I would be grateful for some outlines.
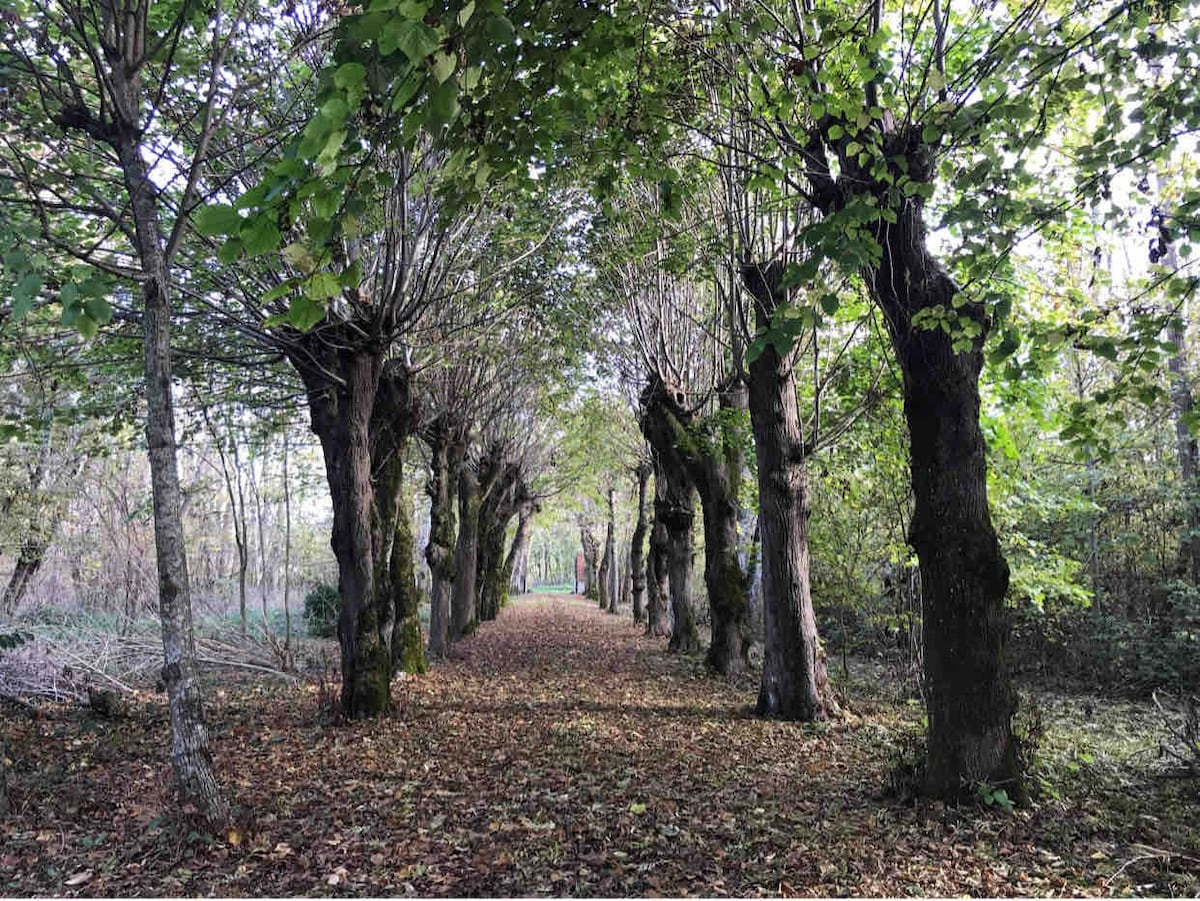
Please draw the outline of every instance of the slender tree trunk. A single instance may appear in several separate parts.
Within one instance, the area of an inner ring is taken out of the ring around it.
[[[455,542],[456,528],[452,482],[461,458],[461,452],[442,431],[435,429],[428,440],[431,452],[431,477],[428,487],[430,499],[430,534],[425,554],[431,575],[430,600],[431,608],[428,652],[431,657],[444,658],[449,649],[450,621],[450,602],[455,576],[453,550]]]
[[[7,751],[4,741],[0,739],[0,818],[6,817],[10,809],[10,804],[8,790],[7,774],[8,770],[6,757]]]
[[[477,588],[479,521],[481,498],[479,481],[471,465],[465,461],[459,466],[458,485],[459,513],[459,529],[454,555],[454,566],[456,573],[451,602],[450,639],[456,641],[473,632],[478,623]]]
[[[638,501],[637,518],[630,545],[630,562],[632,593],[632,611],[634,623],[641,623],[645,618],[647,580],[646,569],[646,540],[649,525],[647,511],[647,492],[650,475],[652,470],[649,464],[642,462],[637,468],[636,473],[638,481]]]
[[[313,429],[322,445],[333,510],[332,548],[338,564],[340,605],[338,625],[342,672],[341,712],[354,719],[380,715],[390,704],[391,659],[389,629],[392,613],[390,596],[379,583],[379,545],[371,448],[371,421],[382,371],[382,361],[377,353],[355,349],[351,337],[339,342],[335,326],[329,325],[330,334],[310,333],[302,344],[314,353],[315,361],[297,351],[293,359],[307,389]]]
[[[147,414],[146,434],[151,475],[160,618],[164,651],[163,683],[167,692],[172,734],[172,764],[180,791],[213,825],[224,825],[229,820],[229,808],[221,794],[213,766],[196,667],[191,598],[182,519],[182,500],[177,469],[170,347],[171,302],[168,294],[170,279],[159,229],[156,188],[150,179],[132,129],[117,141],[116,147],[135,222],[137,250],[141,265]],[[128,87],[130,111],[140,109],[140,93],[135,82]]]
[[[290,607],[291,526],[291,501],[289,471],[289,431],[285,429],[283,438],[282,481],[285,526],[283,572],[283,605],[285,621],[285,640],[284,644],[285,664],[290,669],[292,665],[291,646],[292,629]]]
[[[980,781],[1004,786],[1012,798],[1023,801],[1025,793],[1011,722],[1017,704],[1003,656],[1010,626],[1003,605],[1010,577],[989,514],[984,440],[979,424],[979,381],[988,322],[985,311],[976,302],[956,303],[957,285],[928,252],[919,203],[901,210],[898,222],[878,232],[883,258],[869,281],[872,296],[885,315],[903,376],[905,417],[909,428],[914,509],[909,538],[920,560],[928,732],[926,788],[932,795],[954,800]],[[979,326],[969,351],[955,352],[952,336],[939,329],[913,327],[912,318],[918,311],[933,308],[958,311],[959,318]]]
[[[609,613],[617,614],[620,598],[619,575],[619,568],[616,550],[615,496],[616,492],[614,487],[610,487],[608,491],[608,519],[605,543],[605,558],[608,562],[606,585],[607,591],[607,609]]]
[[[785,719],[807,721],[822,720],[839,712],[829,685],[824,655],[820,647],[810,591],[809,571],[807,469],[794,377],[794,355],[769,343],[749,366],[749,407],[756,449],[760,508],[759,525],[761,538],[765,636],[763,673],[757,708],[760,714]],[[765,331],[783,294],[778,287],[783,268],[774,263],[766,272],[748,265],[742,276],[755,301],[757,328]]]

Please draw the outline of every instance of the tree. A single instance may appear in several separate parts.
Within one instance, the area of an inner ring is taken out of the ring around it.
[[[197,199],[197,179],[223,111],[239,90],[221,78],[252,6],[245,5],[229,16],[218,6],[212,18],[182,6],[161,17],[148,6],[101,2],[40,4],[3,19],[7,62],[29,92],[19,111],[19,130],[6,129],[5,167],[16,191],[6,199],[37,211],[40,241],[130,284],[140,291],[147,406],[146,437],[151,470],[166,684],[173,732],[173,764],[180,789],[214,825],[226,822],[229,812],[215,781],[196,673],[190,594],[176,456],[171,354],[172,266],[188,229],[188,216]],[[170,187],[163,191],[152,177],[153,160],[162,158],[173,136],[163,131],[169,100],[181,94],[184,82],[201,97],[184,159],[169,158]],[[112,315],[102,296],[79,293],[95,282],[58,283],[59,301],[89,334]],[[34,266],[21,279],[25,299],[37,293],[42,280]],[[65,163],[62,167],[38,163],[52,148]],[[124,197],[123,203],[110,199],[114,186]],[[34,133],[48,135],[42,142],[26,137]]]

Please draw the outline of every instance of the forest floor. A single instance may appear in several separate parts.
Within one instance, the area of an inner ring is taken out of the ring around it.
[[[833,724],[803,725],[754,718],[754,679],[730,685],[705,674],[699,660],[673,657],[624,618],[608,616],[578,598],[524,597],[455,648],[453,657],[427,675],[396,680],[394,713],[379,722],[330,724],[317,685],[229,682],[210,690],[209,711],[219,772],[236,805],[237,827],[214,837],[172,810],[166,711],[160,696],[146,695],[119,720],[96,720],[78,706],[51,706],[36,718],[5,708],[0,724],[9,744],[11,815],[0,824],[0,895],[604,895],[1193,895],[1200,891],[1200,790],[1195,779],[1179,778],[1136,747],[1156,747],[1145,707],[1065,697],[1043,697],[1042,796],[1031,808],[1010,812],[986,806],[956,810],[886,794],[889,772],[919,734],[920,708],[872,678],[843,685],[851,713]]]

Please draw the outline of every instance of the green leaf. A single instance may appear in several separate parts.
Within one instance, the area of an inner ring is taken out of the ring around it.
[[[41,277],[35,273],[30,273],[20,280],[12,292],[12,315],[14,319],[19,320],[26,316],[33,304],[43,285]]]
[[[456,20],[459,27],[464,27],[468,22],[472,16],[476,7],[476,0],[469,0],[458,13]]]
[[[433,54],[431,66],[432,72],[438,84],[444,83],[453,73],[456,67],[457,60],[453,55],[439,51]]]
[[[91,297],[84,301],[83,306],[84,313],[93,321],[101,326],[111,321],[113,314],[112,309],[106,298],[100,297]]]
[[[421,21],[403,20],[391,20],[379,37],[379,47],[381,54],[388,55],[397,49],[401,50],[411,63],[415,65],[422,62],[440,46],[441,41],[436,32]]]
[[[312,273],[316,268],[316,262],[308,248],[298,243],[292,243],[282,249],[281,254],[290,265],[306,274]]]
[[[218,249],[217,256],[219,262],[228,265],[235,263],[240,257],[245,249],[243,241],[239,238],[230,238]]]
[[[288,320],[295,328],[306,332],[323,320],[326,311],[324,305],[305,294],[299,294],[292,299],[288,312]]]
[[[364,66],[357,62],[350,62],[342,64],[335,72],[333,80],[336,87],[343,90],[361,85],[365,79],[366,71]]]
[[[201,236],[231,235],[237,233],[244,221],[232,207],[224,204],[212,204],[202,208],[196,213],[194,221],[196,230]]]
[[[515,29],[511,21],[505,15],[496,15],[488,19],[485,28],[488,37],[498,44],[508,44],[512,42],[515,36]]]
[[[450,80],[439,86],[430,96],[429,103],[429,113],[434,123],[441,125],[447,124],[457,116],[459,109],[459,105],[457,96],[458,90],[457,80]]]
[[[312,275],[307,284],[306,289],[308,296],[316,300],[325,300],[335,298],[341,294],[341,285],[338,276],[331,272],[321,271]]]
[[[836,313],[840,306],[840,300],[836,294],[828,293],[821,296],[819,303],[823,311],[828,315],[832,315]]]
[[[249,256],[258,256],[272,251],[278,248],[281,239],[281,235],[275,222],[265,214],[246,221],[241,230],[240,235],[245,251]]]

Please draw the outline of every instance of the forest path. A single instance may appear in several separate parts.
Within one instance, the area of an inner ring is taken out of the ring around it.
[[[235,804],[238,828],[226,836],[209,836],[172,814],[166,714],[160,696],[145,697],[125,720],[96,723],[76,709],[6,723],[16,767],[15,814],[0,825],[0,894],[103,895],[604,895],[918,895],[1105,894],[1128,889],[1129,881],[1107,882],[1123,849],[1057,802],[1014,815],[899,803],[880,796],[899,741],[917,730],[918,707],[861,701],[842,722],[814,725],[767,721],[751,716],[754,679],[732,686],[706,673],[700,660],[668,655],[661,640],[575,596],[523,596],[453,649],[451,657],[423,676],[396,679],[393,714],[378,721],[334,725],[324,716],[317,686],[221,683],[210,691],[209,711],[218,771]]]

